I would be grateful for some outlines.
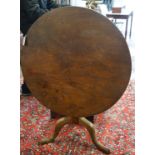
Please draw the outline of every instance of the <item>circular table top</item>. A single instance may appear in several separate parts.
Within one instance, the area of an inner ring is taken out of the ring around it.
[[[128,84],[131,72],[131,60],[129,50],[125,40],[119,30],[105,17],[89,9],[77,7],[66,7],[55,9],[43,15],[33,24],[28,33],[27,38],[27,43],[22,50],[21,55],[21,61],[22,69],[25,80],[33,95],[44,105],[53,111],[63,115],[77,117],[94,115],[102,112],[114,105],[124,92]]]

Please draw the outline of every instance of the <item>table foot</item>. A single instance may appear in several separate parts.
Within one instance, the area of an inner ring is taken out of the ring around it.
[[[70,118],[68,117],[65,117],[61,118],[57,121],[55,129],[53,136],[49,139],[46,139],[38,143],[38,145],[42,145],[50,143],[52,143],[56,140],[55,139],[58,135],[62,127],[66,124],[70,122]]]
[[[79,124],[83,125],[84,126],[85,126],[89,133],[93,142],[98,149],[104,153],[109,154],[110,154],[110,150],[102,145],[102,144],[98,142],[95,134],[95,129],[93,123],[92,123],[85,118],[84,117],[80,117],[79,120]]]

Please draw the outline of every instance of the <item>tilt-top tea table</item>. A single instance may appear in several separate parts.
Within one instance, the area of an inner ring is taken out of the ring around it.
[[[54,141],[62,127],[67,123],[76,123],[85,126],[89,132],[94,143],[98,149],[107,154],[111,151],[98,142],[95,135],[95,131],[93,123],[89,122],[85,117],[101,113],[105,111],[115,104],[119,99],[121,97],[127,86],[130,78],[131,70],[131,58],[127,44],[120,31],[104,16],[86,8],[74,7],[65,7],[61,8],[55,9],[41,16],[32,26],[27,34],[26,43],[21,52],[21,62],[24,78],[33,95],[45,106],[55,112],[65,116],[57,121],[54,134],[51,139],[38,143],[43,145]]]

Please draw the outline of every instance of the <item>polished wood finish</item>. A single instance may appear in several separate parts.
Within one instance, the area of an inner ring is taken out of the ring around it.
[[[130,77],[131,69],[131,61],[128,47],[125,40],[117,29],[108,19],[92,10],[76,7],[66,7],[62,8],[56,9],[44,15],[35,22],[30,29],[27,36],[27,42],[25,47],[23,47],[21,54],[21,60],[22,68],[25,80],[33,95],[43,104],[49,108],[54,112],[67,116],[79,117],[88,116],[100,113],[110,108],[121,96],[126,88]]]
[[[93,124],[84,118],[85,117],[97,114],[103,112],[113,106],[121,96],[127,87],[130,78],[131,70],[131,60],[129,50],[125,40],[120,32],[107,18],[96,12],[91,10],[77,7],[67,7],[63,8],[59,8],[47,13],[41,17],[33,24],[28,33],[25,47],[23,47],[21,54],[21,60],[22,68],[25,80],[33,95],[44,105],[53,111],[62,115],[67,116],[58,120],[55,130],[55,132],[51,139],[42,142],[39,144],[45,144],[54,141],[60,130],[66,123],[75,123],[84,125],[89,132],[97,148],[105,153],[110,153],[109,149],[108,149],[103,146],[96,140],[94,127]]]

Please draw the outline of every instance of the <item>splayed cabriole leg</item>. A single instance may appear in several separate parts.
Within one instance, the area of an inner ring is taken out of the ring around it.
[[[61,129],[64,125],[70,123],[68,124],[73,123],[83,125],[88,131],[89,132],[92,139],[92,140],[98,149],[104,153],[109,154],[110,154],[110,150],[102,145],[102,144],[98,142],[96,138],[94,125],[84,117],[79,117],[81,118],[75,117],[65,117],[61,118],[57,121],[54,133],[52,137],[50,139],[46,140],[43,141],[38,143],[40,145],[42,145],[54,142],[55,139],[59,133]]]
[[[40,145],[42,145],[54,142],[55,140],[55,139],[59,133],[62,127],[66,124],[70,122],[70,118],[68,117],[65,117],[61,118],[57,121],[55,129],[53,136],[49,139],[43,140],[44,141],[37,143]]]
[[[84,126],[85,126],[89,133],[92,139],[92,140],[98,149],[103,152],[107,154],[110,154],[110,150],[102,145],[102,144],[97,141],[95,133],[95,129],[93,123],[92,123],[85,118],[84,117],[80,117],[79,120],[79,124],[83,125]]]

